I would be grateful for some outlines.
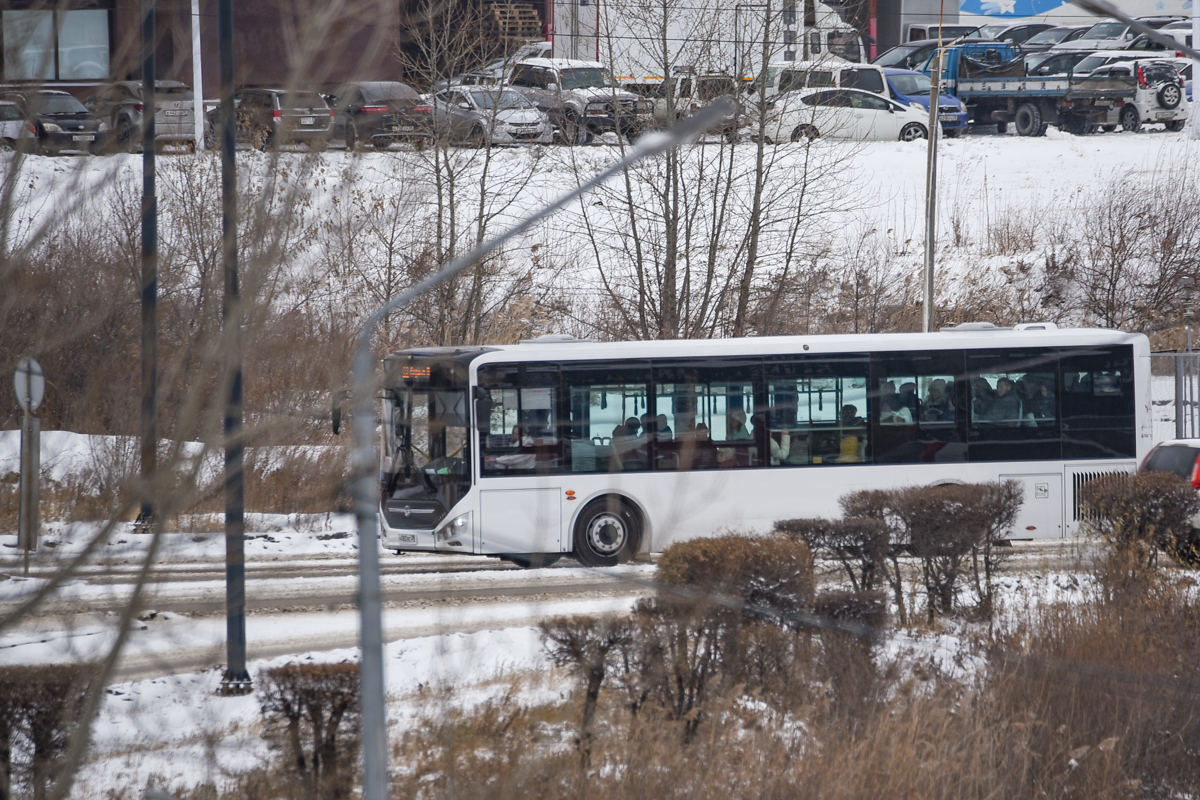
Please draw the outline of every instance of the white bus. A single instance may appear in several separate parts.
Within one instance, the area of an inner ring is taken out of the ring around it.
[[[513,346],[430,348],[398,352],[385,359],[380,512],[384,545],[392,550],[487,554],[525,563],[570,554],[587,566],[608,566],[684,539],[727,531],[767,531],[777,519],[839,515],[838,498],[859,489],[1012,479],[1021,483],[1025,500],[1013,538],[1065,537],[1078,532],[1077,489],[1096,475],[1133,470],[1151,446],[1148,339],[1140,334],[1029,323],[1009,330],[975,322],[933,334],[843,335],[598,343],[554,335]]]

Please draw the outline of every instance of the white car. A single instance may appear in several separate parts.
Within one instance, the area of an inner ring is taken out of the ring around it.
[[[1138,83],[1134,98],[1118,108],[1111,108],[1106,116],[1097,121],[1107,130],[1115,130],[1118,125],[1125,131],[1136,132],[1145,124],[1162,123],[1168,130],[1182,131],[1190,114],[1190,105],[1187,101],[1184,80],[1174,59],[1139,59],[1114,61],[1089,72],[1088,78],[1106,79],[1111,78],[1135,78]]]
[[[0,101],[0,152],[10,152],[19,147],[23,147],[28,151],[32,150],[36,140],[34,127],[27,121],[16,103]]]
[[[432,101],[435,135],[457,142],[463,142],[476,146],[501,144],[550,143],[553,131],[547,116],[516,92],[498,87],[467,87],[447,88],[436,94]]]
[[[766,125],[765,136],[770,143],[796,142],[804,138],[828,137],[861,140],[911,140],[927,138],[928,112],[923,108],[901,104],[873,93],[854,89],[807,89],[780,95],[767,112],[770,116]]]

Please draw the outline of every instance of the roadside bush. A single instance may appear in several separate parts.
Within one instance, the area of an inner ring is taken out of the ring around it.
[[[872,654],[873,646],[887,623],[888,615],[886,594],[878,591],[832,591],[818,595],[815,602],[815,612],[821,617],[844,625],[844,627],[822,626],[821,633],[823,648],[824,674],[833,686],[839,711],[847,718],[858,723],[866,717],[866,712],[877,700],[879,676]]]
[[[888,545],[882,552],[883,557],[878,563],[883,581],[888,585],[897,609],[898,622],[903,626],[908,624],[908,613],[904,593],[904,577],[900,568],[899,557],[902,549],[908,546],[908,531],[894,511],[895,492],[883,490],[863,490],[844,495],[839,502],[846,520],[869,520],[885,528]]]
[[[34,800],[40,800],[49,794],[59,773],[57,763],[78,728],[85,698],[95,673],[93,664],[80,664],[0,667],[0,799],[5,800],[17,796],[16,786],[27,785]]]
[[[884,578],[881,574],[886,568],[884,563],[891,547],[888,527],[883,520],[864,517],[851,517],[840,520],[811,518],[776,521],[775,532],[807,544],[812,553],[836,558],[843,567],[854,591],[871,591]]]
[[[359,666],[351,663],[327,664],[292,664],[265,670],[260,679],[263,690],[261,709],[271,735],[280,742],[303,796],[315,800],[338,800],[351,794],[354,763],[358,745],[360,711],[359,698]]]
[[[1106,542],[1110,547],[1109,572],[1115,578],[1137,579],[1146,570],[1156,566],[1158,549],[1173,551],[1188,546],[1191,529],[1190,518],[1200,510],[1200,497],[1189,483],[1173,474],[1160,472],[1144,472],[1135,475],[1123,474],[1107,475],[1088,482],[1081,489],[1080,495],[1085,514],[1086,529]]]

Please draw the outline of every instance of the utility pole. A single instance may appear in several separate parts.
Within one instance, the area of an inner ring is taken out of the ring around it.
[[[1191,30],[1192,36],[1191,41],[1194,50],[1200,51],[1200,4],[1196,0],[1192,0],[1192,23]],[[1200,103],[1193,101],[1192,106],[1192,114],[1190,134],[1192,140],[1200,140]],[[1193,77],[1200,75],[1200,54],[1193,52]]]
[[[933,65],[931,80],[928,134],[927,163],[926,237],[924,271],[923,332],[930,332],[934,331],[934,313],[935,305],[934,282],[934,265],[936,249],[936,199],[937,177],[937,146],[940,136],[940,124],[938,120],[938,103],[940,95],[940,79],[944,54],[941,30],[941,14],[939,14],[939,41]]]
[[[141,422],[140,465],[143,490],[140,512],[135,522],[135,530],[150,531],[157,511],[154,504],[157,491],[157,428],[156,424],[157,342],[157,218],[155,145],[156,141],[156,27],[155,0],[142,0],[142,73],[143,129],[142,133],[143,163],[143,188],[141,214]]]
[[[201,21],[199,0],[192,0],[191,5],[192,61],[193,75],[193,95],[194,131],[196,150],[204,150],[204,130],[205,126],[201,36]]]
[[[244,471],[242,365],[240,326],[242,317],[237,264],[237,196],[235,150],[235,111],[233,103],[234,64],[232,0],[218,0],[218,11],[221,92],[222,206],[223,241],[222,256],[224,282],[223,311],[223,330],[224,384],[227,390],[224,418],[225,459],[224,474],[226,553],[227,668],[220,687],[223,694],[242,694],[251,691],[251,680],[246,668],[244,517]]]

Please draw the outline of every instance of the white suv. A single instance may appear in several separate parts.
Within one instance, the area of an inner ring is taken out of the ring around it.
[[[1115,130],[1118,125],[1125,131],[1136,132],[1145,124],[1158,123],[1164,124],[1168,130],[1179,131],[1185,127],[1190,111],[1186,96],[1184,80],[1172,59],[1139,59],[1114,61],[1091,72],[1090,78],[1136,78],[1137,86],[1133,100],[1109,110],[1106,116],[1098,120],[1105,130]]]
[[[510,88],[522,95],[537,108],[547,114],[558,130],[557,138],[567,144],[587,143],[593,134],[615,131],[628,138],[632,138],[653,125],[652,102],[618,87],[608,70],[601,63],[566,59],[528,58],[514,64],[506,82]]]

